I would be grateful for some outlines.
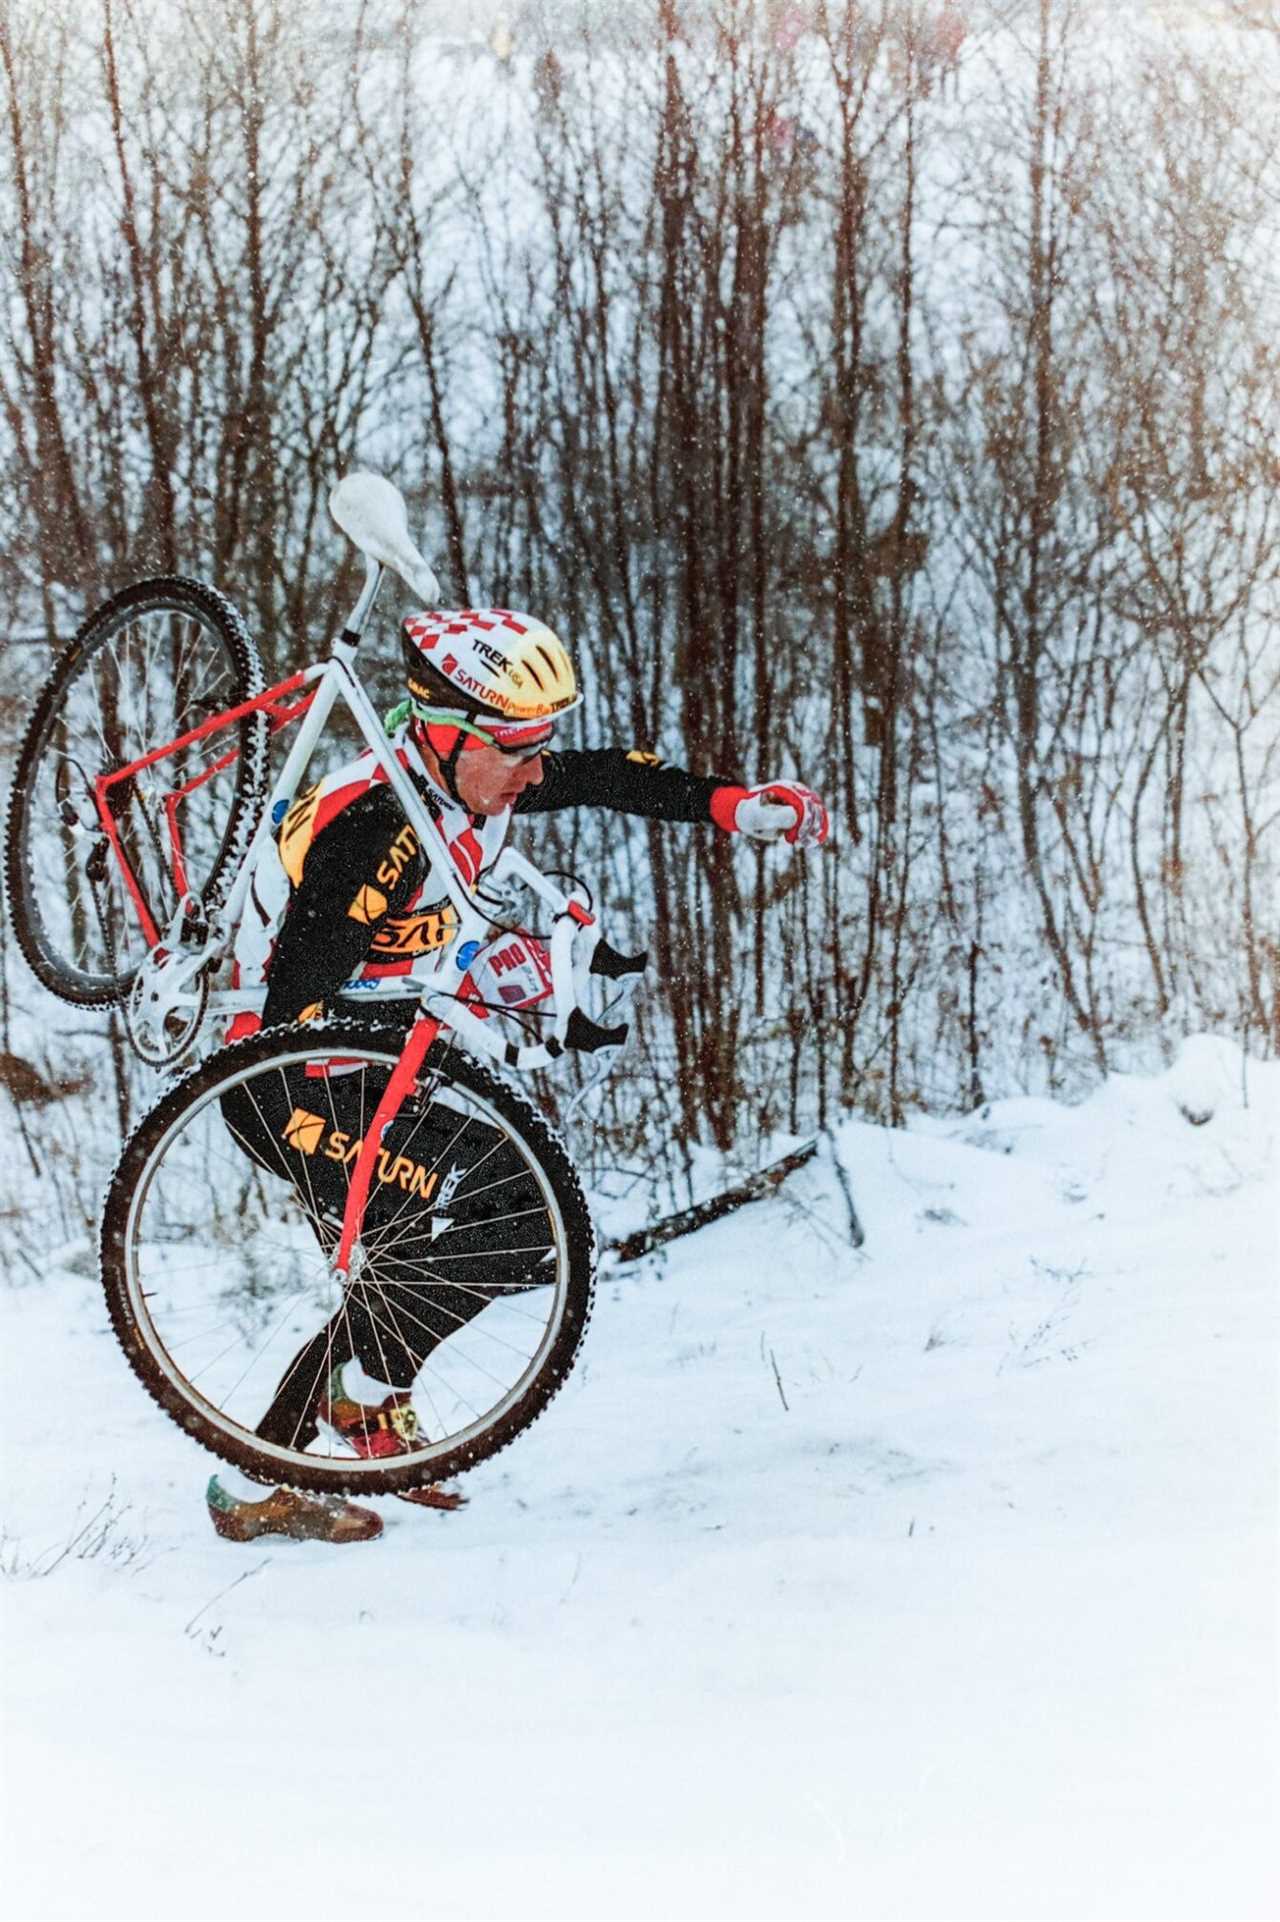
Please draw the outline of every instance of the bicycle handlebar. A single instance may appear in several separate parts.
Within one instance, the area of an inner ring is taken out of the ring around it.
[[[467,1000],[426,985],[421,996],[423,1008],[472,1044],[477,1051],[521,1073],[548,1067],[569,1052],[597,1053],[624,1045],[629,1033],[629,1022],[605,1028],[579,1006],[573,974],[573,946],[580,937],[590,935],[595,923],[579,921],[568,904],[558,917],[551,941],[552,980],[557,1009],[556,1032],[544,1042],[525,1045],[499,1039],[490,1026],[487,1015],[468,1004]],[[647,965],[647,952],[626,957],[595,932],[586,973],[618,983],[624,996],[629,999]],[[464,996],[471,977],[464,976]]]

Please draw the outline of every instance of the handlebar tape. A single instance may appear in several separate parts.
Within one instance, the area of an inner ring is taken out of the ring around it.
[[[565,1034],[565,1046],[576,1051],[594,1052],[609,1047],[621,1046],[625,1042],[628,1032],[628,1025],[624,1023],[614,1027],[604,1027],[585,1015],[581,1009],[575,1008],[569,1017]]]
[[[642,973],[647,965],[648,953],[644,951],[634,956],[623,956],[601,937],[594,950],[589,969],[591,974],[615,980]]]

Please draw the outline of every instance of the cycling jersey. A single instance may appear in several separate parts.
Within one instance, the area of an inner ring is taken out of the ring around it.
[[[401,809],[378,756],[369,750],[292,801],[256,867],[235,948],[236,984],[268,986],[262,1020],[270,1025],[318,1015],[349,983],[380,981],[409,974],[418,958],[446,947],[457,935],[457,915],[440,877]],[[543,780],[522,791],[514,807],[489,817],[472,814],[432,782],[407,729],[388,746],[421,795],[464,886],[471,891],[491,869],[506,840],[513,813],[535,814],[586,805],[673,822],[712,822],[711,798],[725,783],[664,766],[656,756],[639,750],[548,750],[543,756]],[[260,1018],[242,1014],[231,1027],[232,1038],[253,1031]]]
[[[348,988],[409,974],[419,957],[441,951],[457,937],[457,915],[438,870],[405,817],[378,755],[368,751],[293,799],[257,863],[235,951],[238,983],[267,986],[262,1021],[272,1024],[311,1018]],[[420,1118],[404,1111],[385,1134],[364,1220],[375,1230],[387,1213],[398,1222],[401,1251],[417,1233],[420,1252],[400,1261],[394,1282],[379,1289],[376,1316],[357,1289],[346,1290],[334,1317],[293,1357],[257,1430],[263,1437],[304,1446],[316,1431],[316,1387],[336,1365],[355,1355],[371,1376],[408,1391],[433,1348],[490,1304],[482,1261],[476,1274],[452,1267],[445,1277],[427,1259],[434,1242],[428,1169],[440,1156]],[[656,756],[638,750],[546,751],[540,784],[524,787],[514,807],[489,817],[472,814],[431,781],[410,734],[402,732],[387,746],[420,793],[464,888],[474,890],[497,860],[515,813],[532,814],[588,805],[674,822],[713,822],[712,799],[725,783],[663,766]],[[298,1184],[320,1239],[334,1236],[347,1198],[348,1158],[317,1155],[292,1126],[299,1109],[311,1120],[316,1094],[303,1069],[291,1070],[249,1098],[239,1088],[222,1097],[222,1111],[238,1147],[272,1175],[289,1174],[291,1157],[298,1156]],[[324,1110],[333,1141],[358,1142],[368,1121],[368,1091],[338,1074],[325,1085]],[[485,1158],[498,1150],[479,1121],[467,1127],[468,1152]],[[238,1016],[232,1038],[260,1026],[258,1015]],[[526,1283],[540,1284],[535,1251]],[[407,997],[399,1006],[411,1016],[415,1003]]]

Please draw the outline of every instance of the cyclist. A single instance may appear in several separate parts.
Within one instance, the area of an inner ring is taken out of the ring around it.
[[[557,726],[581,700],[571,659],[553,631],[531,615],[491,608],[419,613],[403,621],[401,635],[408,696],[388,717],[389,748],[417,787],[465,886],[474,890],[497,859],[514,815],[590,806],[808,847],[827,838],[828,815],[816,793],[789,779],[750,787],[665,766],[653,753],[636,749],[576,750],[556,745]],[[239,983],[266,985],[263,1023],[305,1022],[336,1010],[364,984],[408,974],[419,957],[447,946],[457,935],[457,912],[371,750],[295,799],[255,875],[235,952]],[[458,1324],[488,1304],[474,1294],[442,1303],[437,1285],[424,1321],[424,1296],[406,1285],[399,1306],[381,1296],[376,1327],[351,1302],[295,1357],[257,1431],[267,1439],[310,1440],[323,1424],[365,1457],[403,1454],[417,1432],[410,1390],[426,1356]],[[337,1542],[373,1538],[383,1526],[373,1510],[283,1487],[262,1501],[223,1474],[208,1484],[209,1513],[220,1535],[242,1541],[269,1534]],[[228,1096],[223,1112],[247,1152],[277,1120],[238,1110]],[[315,1202],[342,1210],[345,1175],[326,1162],[309,1179],[333,1183]],[[457,1507],[462,1497],[435,1486],[402,1497],[425,1506]],[[230,1038],[252,1031],[259,1017],[241,1015]],[[417,1000],[407,998],[399,1010],[411,1020]]]

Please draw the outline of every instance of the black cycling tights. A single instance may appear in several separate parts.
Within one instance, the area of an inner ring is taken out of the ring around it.
[[[316,1402],[333,1369],[355,1356],[370,1377],[408,1391],[430,1352],[489,1305],[495,1292],[484,1285],[500,1270],[504,1293],[525,1280],[536,1286],[538,1252],[524,1260],[510,1251],[510,1211],[539,1201],[537,1186],[514,1146],[494,1128],[439,1101],[425,1108],[409,1103],[387,1131],[365,1214],[362,1237],[374,1254],[363,1272],[353,1278],[336,1313],[294,1356],[256,1432],[266,1440],[303,1447],[316,1435]],[[313,1077],[301,1068],[258,1079],[222,1098],[222,1114],[239,1147],[264,1169],[291,1182],[326,1253],[337,1244],[354,1156],[386,1079],[365,1069]],[[430,1264],[441,1197],[447,1197],[451,1255],[447,1281]],[[476,1200],[468,1201],[467,1171],[477,1166]],[[502,1220],[487,1220],[496,1210],[490,1197],[502,1191]]]

